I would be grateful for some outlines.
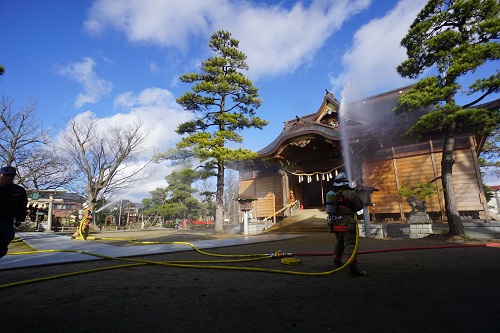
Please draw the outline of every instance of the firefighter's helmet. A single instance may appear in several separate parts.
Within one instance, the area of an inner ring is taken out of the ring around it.
[[[350,183],[345,172],[340,172],[335,178],[334,186],[340,186],[349,185]]]

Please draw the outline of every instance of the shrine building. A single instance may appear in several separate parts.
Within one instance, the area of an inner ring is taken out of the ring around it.
[[[324,196],[332,188],[335,174],[343,170],[349,175],[354,187],[375,189],[371,195],[370,216],[372,222],[406,222],[412,207],[398,192],[402,186],[424,182],[433,182],[441,188],[441,160],[444,136],[432,136],[418,142],[404,141],[401,137],[421,115],[425,114],[429,109],[397,116],[394,111],[400,96],[412,87],[408,86],[363,99],[341,107],[340,103],[328,90],[319,108],[315,113],[296,117],[285,122],[281,133],[265,147],[258,151],[258,157],[252,160],[236,163],[239,174],[239,196],[252,199],[252,216],[258,221],[273,219],[278,221],[291,214],[294,207],[298,206],[302,209],[325,207]],[[478,163],[478,155],[486,138],[463,133],[455,137],[453,176],[458,210],[464,220],[489,220],[488,208]],[[443,191],[439,192],[426,200],[427,212],[433,221],[446,221]],[[477,107],[499,110],[500,99]]]

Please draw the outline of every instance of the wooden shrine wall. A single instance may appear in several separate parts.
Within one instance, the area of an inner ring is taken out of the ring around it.
[[[441,179],[435,179],[441,176],[441,152],[431,152],[424,154],[400,157],[386,160],[366,162],[362,167],[363,177],[365,185],[374,187],[380,190],[372,193],[372,201],[375,205],[370,207],[370,213],[380,214],[399,213],[403,221],[405,213],[411,212],[411,207],[403,196],[398,195],[398,190],[404,185],[430,181],[434,179],[434,183],[441,188]],[[454,155],[455,163],[453,167],[453,176],[458,210],[462,212],[477,211],[483,217],[485,199],[481,185],[481,180],[473,148],[469,147],[455,150]],[[427,211],[441,213],[445,220],[444,199],[442,189],[439,193],[427,199]]]
[[[243,197],[257,198],[257,200],[252,203],[254,209],[252,213],[253,217],[261,219],[269,216],[283,207],[283,194],[282,177],[278,175],[270,176],[248,180],[240,180],[239,195]]]

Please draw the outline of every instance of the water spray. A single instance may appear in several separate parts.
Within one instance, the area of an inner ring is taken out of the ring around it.
[[[129,190],[119,195],[122,197],[122,198],[111,201],[105,205],[96,210],[94,213],[97,213],[103,210],[107,207],[123,199],[123,196],[127,195],[133,191],[131,191]]]
[[[346,104],[345,89],[342,93],[340,106],[339,113],[339,117],[341,140],[341,144],[346,174],[348,179],[352,182],[353,178],[352,179],[351,159],[349,147],[349,135],[347,125],[346,112],[347,112],[346,108]]]
[[[118,199],[116,200],[114,200],[101,207],[94,212],[97,213],[101,211],[107,207],[118,201]]]

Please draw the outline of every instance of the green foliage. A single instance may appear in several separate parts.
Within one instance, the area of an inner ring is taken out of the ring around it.
[[[4,75],[3,74],[5,70],[5,68],[4,67],[0,65],[0,75]]]
[[[465,89],[459,84],[458,79],[463,76],[474,72],[488,61],[500,60],[500,45],[498,41],[500,34],[500,5],[497,0],[486,0],[482,1],[472,0],[430,0],[412,24],[408,33],[400,44],[407,49],[408,59],[396,68],[403,77],[416,78],[429,68],[434,67],[438,70],[440,76],[433,76],[422,79],[410,90],[402,96],[395,110],[397,113],[410,112],[431,106],[436,108],[425,116],[420,118],[412,128],[408,131],[407,135],[418,140],[422,135],[432,133],[442,133],[448,130],[456,132],[470,131],[475,134],[488,134],[500,125],[498,112],[492,112],[488,110],[471,108],[487,96],[491,94],[500,92],[500,72],[498,71],[486,78],[479,78]],[[477,94],[481,95],[466,105],[460,106],[455,103],[454,95],[463,90],[469,95]]]
[[[500,165],[500,134],[498,130],[495,130],[486,140],[481,151],[478,159],[480,167],[492,167],[499,175]]]
[[[146,198],[142,201],[144,207],[142,213],[147,216],[148,215],[157,215],[166,216],[166,210],[165,205],[167,200],[168,194],[165,188],[157,188],[150,192],[151,198]]]
[[[488,185],[483,184],[483,188],[484,186],[486,200],[487,202],[493,198],[494,196],[493,189],[492,191],[491,187],[487,186]]]
[[[411,89],[401,96],[398,106],[395,110],[397,114],[419,110],[424,107],[437,105],[441,102],[446,100],[449,95],[454,93],[454,91],[460,87],[456,84],[446,87],[441,86],[439,77],[432,76],[430,77],[424,78],[415,84]]]
[[[177,101],[185,110],[193,112],[195,116],[193,120],[180,124],[175,132],[183,136],[174,149],[155,157],[159,160],[167,158],[174,159],[178,157],[184,158],[189,155],[200,160],[207,176],[210,168],[217,177],[216,206],[217,214],[215,224],[215,233],[223,233],[223,218],[222,214],[225,164],[231,161],[255,158],[258,155],[250,150],[241,148],[233,149],[228,147],[228,143],[240,143],[244,140],[239,131],[249,128],[255,128],[262,129],[268,122],[256,116],[256,110],[262,103],[257,90],[250,79],[241,72],[248,69],[246,62],[246,55],[238,49],[239,41],[233,38],[229,32],[220,30],[213,34],[209,42],[209,46],[215,55],[202,62],[200,73],[185,73],[179,77],[182,82],[192,84],[191,90],[180,96]]]
[[[428,197],[430,197],[435,194],[440,190],[439,186],[431,182],[422,182],[414,184],[403,184],[400,190],[398,190],[398,194],[406,197],[415,196],[423,200]]]
[[[107,201],[103,196],[96,201],[95,208],[95,215],[94,219],[95,219],[97,225],[101,225],[105,223],[106,217],[109,213],[109,209],[106,206],[108,202]]]
[[[401,45],[407,49],[408,59],[398,66],[398,71],[401,75],[412,78],[416,78],[431,66],[436,65],[441,73],[446,73],[446,80],[453,82],[456,77],[471,71],[483,64],[485,61],[498,59],[500,47],[495,39],[499,38],[500,6],[497,0],[430,0],[410,27],[408,34],[401,40]]]
[[[444,138],[441,166],[446,212],[449,228],[449,235],[465,235],[465,230],[459,215],[453,183],[453,152],[456,134],[460,132],[469,132],[486,136],[500,126],[498,110],[492,111],[482,108],[472,108],[486,97],[500,91],[499,69],[488,77],[481,77],[467,87],[462,87],[461,83],[467,74],[479,73],[478,69],[488,62],[498,61],[500,57],[500,3],[496,0],[429,0],[412,24],[408,33],[401,41],[401,45],[406,48],[408,58],[396,68],[401,76],[416,79],[427,70],[431,68],[437,70],[438,75],[422,79],[401,97],[395,110],[399,113],[431,109],[425,116],[420,117],[407,132],[406,136],[419,140],[423,135],[437,134]],[[470,102],[461,106],[456,103],[455,97],[458,92],[463,92],[472,97]]]
[[[188,73],[181,75],[180,80],[186,83],[192,83],[192,91],[184,93],[176,100],[186,110],[193,111],[197,115],[195,119],[181,124],[177,127],[177,133],[185,135],[177,145],[177,149],[182,150],[188,149],[203,162],[212,162],[212,166],[219,166],[229,161],[253,158],[257,155],[248,149],[230,149],[226,147],[228,142],[242,143],[243,139],[237,132],[246,128],[262,128],[268,123],[257,117],[255,111],[262,103],[258,94],[258,90],[249,79],[240,72],[248,69],[245,54],[238,50],[239,41],[231,37],[231,33],[224,31],[218,31],[212,35],[209,46],[217,55],[202,62],[201,73]],[[170,157],[174,157],[171,153]]]
[[[191,160],[194,156],[193,150],[187,149],[169,148],[166,152],[160,153],[155,154],[152,159],[154,163],[158,163],[164,160],[171,162],[172,165],[179,165],[187,162]]]
[[[202,212],[202,205],[193,195],[198,191],[191,185],[203,175],[203,171],[197,171],[190,169],[184,169],[179,171],[175,171],[165,177],[168,184],[165,188],[158,188],[150,192],[151,198],[143,199],[144,208],[143,213],[146,215],[160,215],[168,219],[182,219],[186,218],[191,219],[198,219]]]
[[[482,172],[481,173],[484,178],[485,173],[490,173],[500,178],[500,135],[499,130],[495,130],[485,141],[478,157],[478,162]],[[485,185],[483,185],[485,189],[485,193],[487,198],[493,195],[493,193],[490,188]]]

